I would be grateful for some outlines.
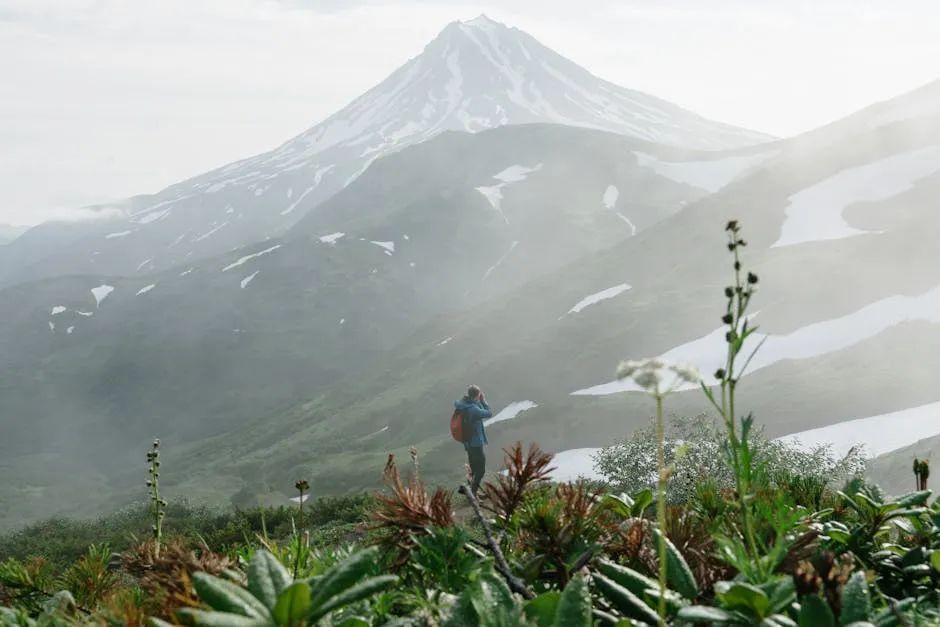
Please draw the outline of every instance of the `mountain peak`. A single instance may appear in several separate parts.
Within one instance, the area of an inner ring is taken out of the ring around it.
[[[472,19],[460,22],[462,24],[469,27],[486,29],[487,28],[491,28],[497,26],[505,26],[505,25],[490,18],[485,13],[481,13],[480,15]]]

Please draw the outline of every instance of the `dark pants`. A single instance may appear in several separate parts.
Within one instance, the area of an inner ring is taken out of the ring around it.
[[[484,447],[467,446],[468,460],[472,475],[471,488],[474,495],[477,493],[483,478],[485,471],[485,465],[486,461]]]

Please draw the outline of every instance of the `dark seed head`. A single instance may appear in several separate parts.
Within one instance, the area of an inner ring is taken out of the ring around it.
[[[730,287],[730,286],[725,288],[724,293],[727,298],[732,298],[734,295],[734,291],[733,287]]]
[[[722,318],[722,322],[725,324],[732,324],[733,322],[733,318],[732,314],[728,313],[730,314],[725,314]]]
[[[736,270],[740,270],[741,269],[741,265],[740,261],[735,261],[734,265],[734,269]]]
[[[758,277],[756,274],[749,272],[747,276],[747,282],[752,285],[758,283]]]
[[[716,379],[722,380],[725,378],[725,374],[726,374],[724,369],[718,368],[720,369],[716,370],[715,375],[714,375]]]
[[[731,220],[727,223],[726,227],[726,231],[734,231],[738,230],[738,224],[737,220]]]

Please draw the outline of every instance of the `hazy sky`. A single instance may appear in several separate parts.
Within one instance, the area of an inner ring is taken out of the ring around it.
[[[481,13],[522,29],[603,78],[668,99],[711,118],[783,136],[798,133],[940,77],[940,4],[934,0],[601,0],[503,0],[487,3],[434,0],[87,0],[0,0],[0,222],[27,223],[71,215],[80,206],[152,191],[214,167],[271,148],[328,116],[414,55],[450,21],[475,17]]]

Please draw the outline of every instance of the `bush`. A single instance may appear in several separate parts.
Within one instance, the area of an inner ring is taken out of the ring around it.
[[[664,444],[666,465],[671,469],[667,486],[667,498],[674,504],[691,502],[704,485],[716,491],[734,489],[735,477],[722,452],[728,438],[721,427],[707,416],[701,415],[694,418],[673,417],[668,426]],[[859,450],[853,449],[843,458],[836,457],[830,446],[818,446],[807,451],[782,441],[766,439],[761,428],[752,432],[750,445],[754,451],[756,467],[764,472],[772,485],[791,490],[797,504],[815,508],[821,501],[823,491],[864,473],[865,461]],[[655,487],[657,469],[654,447],[654,428],[653,423],[610,447],[605,448],[594,457],[597,467],[614,488],[630,493]]]

